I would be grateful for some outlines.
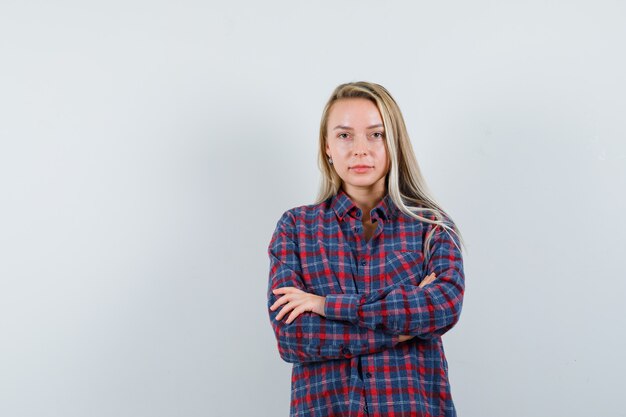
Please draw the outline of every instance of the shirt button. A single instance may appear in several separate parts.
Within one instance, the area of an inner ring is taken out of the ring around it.
[[[342,347],[341,350],[341,352],[345,355],[350,355],[351,353],[350,349],[346,347]]]
[[[364,405],[363,408],[364,411],[367,411],[368,410],[367,405]]]
[[[366,260],[361,260],[360,263],[361,266],[365,266],[367,262]]]
[[[367,378],[371,378],[372,376],[373,375],[369,372],[368,371],[365,375]]]

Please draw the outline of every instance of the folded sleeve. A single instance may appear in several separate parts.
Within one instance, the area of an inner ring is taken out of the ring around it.
[[[425,268],[422,273],[416,273],[396,283],[369,294],[336,294],[327,296],[325,310],[327,319],[342,320],[373,330],[380,330],[394,334],[406,334],[426,339],[441,336],[455,325],[459,319],[461,312],[465,285],[463,263],[458,236],[438,226],[434,233]],[[420,280],[434,272],[437,280],[421,288],[419,286]]]
[[[279,353],[282,359],[290,363],[320,361],[349,358],[359,355],[378,352],[392,347],[398,343],[398,336],[378,330],[373,330],[341,319],[332,320],[310,312],[302,313],[290,324],[285,324],[285,318],[276,321],[280,308],[272,312],[269,308],[278,298],[271,290],[283,287],[294,287],[308,292],[302,273],[297,247],[295,216],[288,211],[279,220],[268,248],[270,263],[269,281],[267,297],[270,322],[276,337]]]

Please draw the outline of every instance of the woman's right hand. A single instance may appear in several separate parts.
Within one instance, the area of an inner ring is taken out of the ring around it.
[[[420,282],[419,287],[421,288],[428,284],[429,284],[435,280],[436,276],[434,272],[433,272],[425,278]],[[400,335],[399,338],[399,342],[403,342],[411,339],[415,336],[409,335]]]

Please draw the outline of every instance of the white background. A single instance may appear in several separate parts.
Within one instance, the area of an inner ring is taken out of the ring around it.
[[[282,211],[314,201],[319,179],[316,162],[318,124],[323,105],[337,83],[360,80],[376,81],[388,88],[401,105],[422,170],[434,194],[459,225],[468,245],[465,260],[467,292],[461,321],[444,337],[454,398],[460,416],[626,416],[622,402],[625,361],[623,264],[626,200],[626,57],[626,4],[620,1],[413,1],[232,1],[1,1],[0,14],[0,416],[38,416],[276,416],[289,414],[290,365],[280,360],[266,310],[269,240]]]

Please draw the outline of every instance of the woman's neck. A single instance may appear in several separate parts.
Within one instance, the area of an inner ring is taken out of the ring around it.
[[[362,219],[365,223],[370,221],[370,211],[383,199],[386,194],[386,189],[383,187],[355,187],[351,186],[345,187],[344,183],[344,190],[349,197],[362,212]]]

